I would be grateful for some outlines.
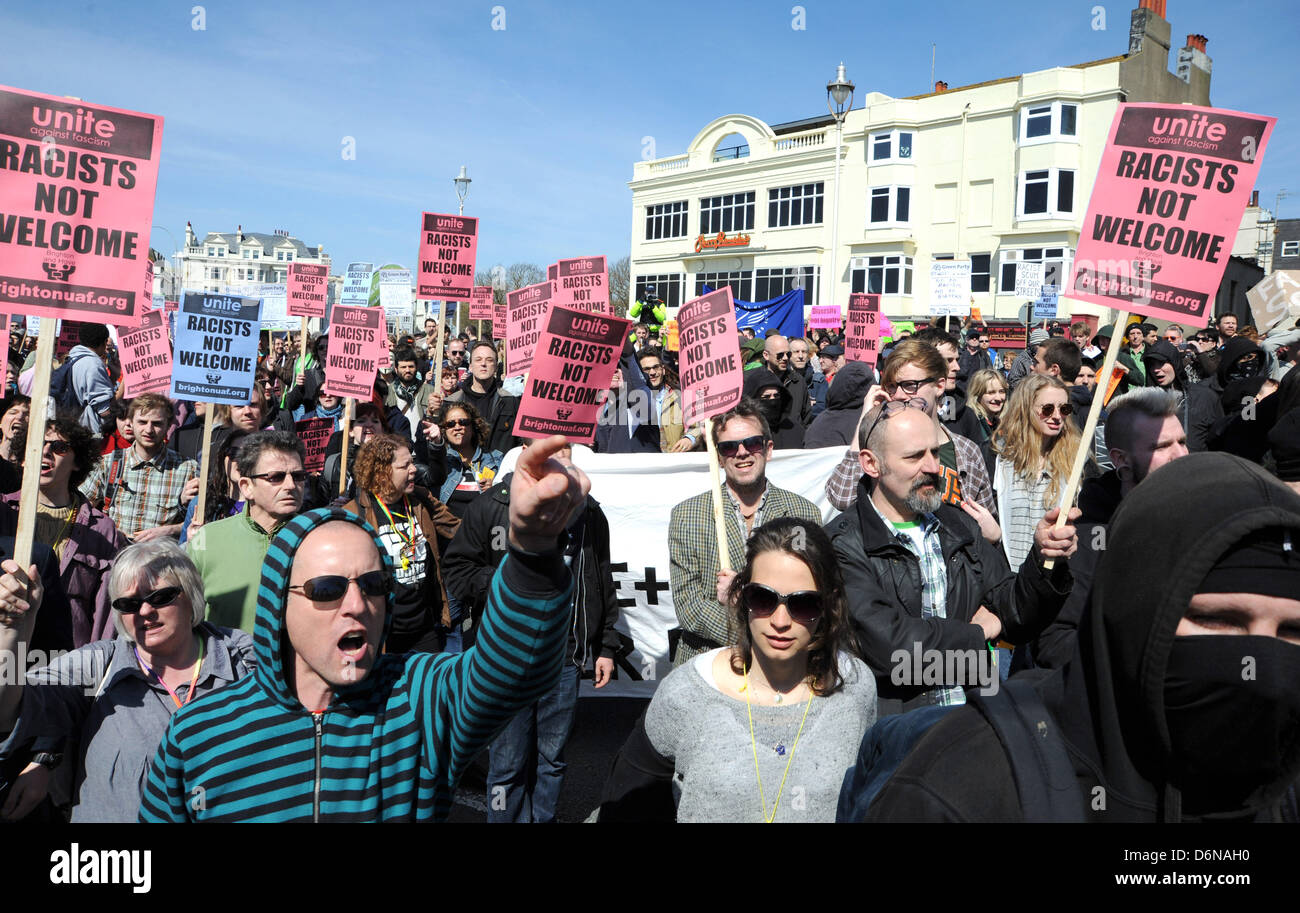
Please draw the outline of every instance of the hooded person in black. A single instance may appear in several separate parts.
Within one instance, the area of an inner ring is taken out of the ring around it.
[[[836,374],[835,381],[829,389],[825,411],[815,418],[805,434],[804,445],[806,449],[834,446],[850,446],[856,441],[857,425],[865,398],[874,381],[874,373],[871,367],[863,362],[849,362]]]
[[[1185,385],[1181,371],[1182,357],[1173,344],[1163,339],[1146,346],[1143,358],[1146,367],[1149,386],[1157,386],[1170,391],[1179,399],[1178,408],[1179,420],[1187,434],[1187,445],[1190,452],[1203,452],[1208,449],[1208,436],[1216,421],[1224,416],[1223,409],[1215,395],[1208,388],[1197,384]]]
[[[1094,822],[1217,820],[1294,820],[1297,816],[1294,785],[1300,773],[1300,645],[1289,643],[1300,623],[1300,497],[1248,462],[1223,454],[1193,454],[1158,469],[1126,498],[1114,517],[1073,658],[1062,671],[1024,673],[1048,711],[1039,731],[1061,745],[1074,772],[1083,817]],[[983,715],[973,707],[958,707],[923,734],[867,811],[869,821],[935,820],[1018,821],[1025,819],[1005,748]],[[1255,594],[1272,599],[1274,623],[1247,606],[1260,597],[1210,597],[1229,612],[1206,609],[1204,595],[1226,593]],[[1189,496],[1216,524],[1187,524],[1167,506]]]
[[[757,400],[760,408],[771,429],[776,449],[800,449],[804,447],[805,429],[798,417],[798,409],[791,393],[774,372],[764,367],[760,367],[744,372],[743,394]],[[777,388],[781,395],[775,399],[763,399],[760,394],[765,388]]]
[[[1216,377],[1204,384],[1219,395],[1223,415],[1214,422],[1207,435],[1209,449],[1231,453],[1259,463],[1267,449],[1267,434],[1277,417],[1274,404],[1266,411],[1263,406],[1271,397],[1259,399],[1268,379],[1266,354],[1259,345],[1242,336],[1234,336],[1225,344]]]

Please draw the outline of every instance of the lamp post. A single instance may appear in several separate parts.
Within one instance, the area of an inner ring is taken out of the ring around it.
[[[459,203],[459,209],[458,214],[463,216],[464,203],[469,191],[472,180],[467,174],[467,166],[461,165],[459,174],[453,180],[455,185]],[[460,312],[458,307],[457,313],[456,326],[457,333],[459,330],[459,318]],[[483,322],[479,321],[478,335],[481,336]]]
[[[826,85],[828,110],[836,121],[836,140],[834,152],[834,171],[832,209],[832,245],[829,282],[823,284],[821,304],[836,304],[835,293],[838,282],[837,262],[838,246],[839,204],[838,185],[839,179],[843,125],[848,112],[852,107],[852,102],[855,86],[846,76],[844,63],[838,65],[835,79]],[[829,296],[825,290],[829,286]]]

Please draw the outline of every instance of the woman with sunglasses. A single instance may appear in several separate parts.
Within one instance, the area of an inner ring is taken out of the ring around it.
[[[391,652],[442,652],[444,633],[451,625],[450,610],[441,574],[440,555],[460,525],[460,519],[425,489],[415,484],[417,470],[408,441],[398,435],[382,434],[364,443],[357,453],[354,472],[356,495],[342,509],[363,518],[377,531],[392,560],[395,580],[393,625],[385,647]]]
[[[842,579],[830,540],[819,525],[799,518],[780,518],[758,528],[748,542],[745,568],[735,577],[730,592],[738,643],[701,654],[674,671],[660,684],[646,712],[622,750],[606,784],[601,811],[602,822],[674,818],[680,822],[833,822],[844,773],[853,765],[863,734],[875,720],[877,695],[873,674],[862,661],[849,654],[853,641]]]
[[[242,512],[244,504],[239,492],[237,463],[239,446],[249,435],[241,429],[223,429],[214,430],[208,466],[207,492],[203,517],[196,517],[198,498],[192,499],[187,507],[179,542],[183,544],[193,537],[204,524],[228,518]]]
[[[76,415],[61,414],[47,424],[40,467],[40,479],[34,541],[50,547],[58,562],[59,574],[71,611],[73,644],[77,647],[113,635],[106,579],[115,556],[130,543],[105,513],[91,505],[78,488],[100,462],[98,442],[79,422]],[[0,514],[0,535],[13,535],[17,527],[19,492],[4,495],[5,509]]]
[[[990,445],[996,457],[993,485],[996,493],[1003,548],[1012,572],[1017,571],[1033,546],[1035,525],[1056,505],[1067,482],[1081,437],[1078,427],[1070,418],[1074,411],[1068,387],[1054,375],[1030,374],[1014,388]]]
[[[128,546],[117,556],[106,584],[117,638],[96,640],[30,673],[16,685],[0,677],[1,707],[18,697],[16,718],[0,719],[0,731],[14,730],[0,746],[0,757],[25,762],[0,813],[7,821],[23,818],[45,799],[52,779],[59,778],[58,794],[70,795],[72,822],[136,822],[146,771],[174,711],[200,696],[251,674],[255,662],[252,636],[204,622],[206,606],[203,582],[195,566],[175,542],[164,537]],[[64,757],[64,745],[76,751]]]

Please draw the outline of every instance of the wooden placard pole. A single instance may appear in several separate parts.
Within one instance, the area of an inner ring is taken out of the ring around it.
[[[1059,530],[1067,524],[1069,509],[1073,504],[1089,454],[1093,451],[1095,432],[1105,397],[1105,390],[1099,384],[1094,390],[1093,398],[1069,478],[1058,505],[1059,511],[1054,527]],[[1098,378],[1109,379],[1119,354],[1118,329],[1127,322],[1130,312],[1120,309],[1113,324],[1111,340]],[[1054,559],[1044,560],[1044,569],[1051,571],[1054,566]]]
[[[435,377],[435,385],[440,385],[444,346],[445,302],[438,302],[439,313],[437,319],[435,355],[431,366]],[[440,386],[435,386],[435,389],[440,389]]]
[[[199,475],[200,485],[198,495],[198,501],[195,511],[195,516],[201,524],[206,522],[205,517],[207,490],[206,470],[210,461],[209,453],[212,437],[215,407],[213,403],[209,402],[205,404],[204,426],[201,449],[199,455]]]
[[[350,438],[354,400],[346,397],[343,412],[339,490],[340,495],[345,494],[347,486],[347,474]]]
[[[724,507],[719,477],[720,465],[717,450],[710,430],[706,421],[703,433],[704,433],[709,460],[710,480],[710,488],[713,505],[713,511],[720,570],[731,572],[729,544],[727,526],[725,522]]]

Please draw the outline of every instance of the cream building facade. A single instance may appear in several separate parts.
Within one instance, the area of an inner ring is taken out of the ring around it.
[[[672,308],[698,295],[703,285],[730,284],[737,299],[761,302],[796,287],[805,288],[805,304],[837,304],[843,311],[852,292],[880,293],[884,312],[896,318],[931,315],[930,268],[937,260],[971,260],[971,303],[985,319],[1015,320],[1026,301],[1013,293],[1019,263],[1043,262],[1046,282],[1061,286],[1072,260],[1103,147],[1118,105],[1123,101],[1208,104],[1211,69],[1204,36],[1192,35],[1177,55],[1177,72],[1169,72],[1171,26],[1164,18],[1164,0],[1146,0],[1133,12],[1127,54],[950,89],[940,81],[932,93],[902,99],[870,91],[847,113],[840,148],[838,249],[831,277],[836,126],[830,115],[774,126],[747,114],[726,115],[703,127],[683,154],[634,163],[631,292],[642,300],[650,287]],[[1066,299],[1061,314],[1099,314],[1095,307]]]
[[[244,232],[241,224],[234,233],[210,232],[200,239],[187,222],[184,249],[173,255],[181,290],[220,292],[228,287],[246,283],[285,283],[289,264],[296,262],[325,265],[332,268],[332,261],[322,246],[312,247],[283,231],[270,233]],[[331,305],[337,301],[344,277],[331,273],[329,280],[329,300]]]

